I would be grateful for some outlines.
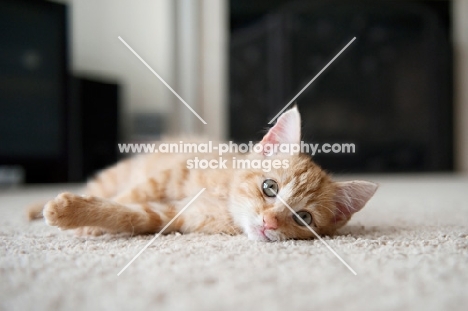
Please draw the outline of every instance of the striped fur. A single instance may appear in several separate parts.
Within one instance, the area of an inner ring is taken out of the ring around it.
[[[271,159],[288,160],[289,168],[273,169],[267,173],[260,169],[232,169],[232,155],[223,157],[228,161],[227,169],[201,170],[187,168],[187,160],[195,157],[216,159],[218,155],[196,154],[169,154],[155,153],[127,159],[103,171],[90,181],[83,196],[64,192],[44,205],[43,216],[48,224],[63,229],[75,229],[78,234],[93,234],[128,232],[134,234],[157,233],[203,188],[207,188],[166,231],[238,234],[245,233],[250,239],[267,241],[314,238],[313,234],[307,227],[298,225],[294,220],[291,212],[278,198],[265,196],[262,190],[262,184],[265,179],[274,179],[279,185],[278,195],[296,211],[308,211],[312,216],[313,222],[310,226],[320,234],[331,234],[349,220],[353,213],[361,209],[377,188],[375,184],[359,181],[340,183],[333,182],[328,174],[315,164],[309,156],[303,154],[291,155],[278,154],[270,155],[257,154],[235,155],[236,159]],[[285,140],[300,137],[300,117],[296,107],[281,116],[274,127],[267,133],[262,143],[280,138],[279,143],[293,143]]]

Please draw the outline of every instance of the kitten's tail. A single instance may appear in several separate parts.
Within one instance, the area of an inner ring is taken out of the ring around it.
[[[43,217],[43,210],[45,203],[36,203],[29,206],[28,206],[26,211],[27,217],[28,220],[31,221],[44,218]]]

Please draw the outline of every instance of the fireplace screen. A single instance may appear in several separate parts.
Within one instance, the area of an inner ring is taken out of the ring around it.
[[[448,171],[453,169],[452,130],[452,59],[450,41],[449,3],[442,1],[433,2],[343,1],[317,1],[287,2],[274,8],[267,5],[248,5],[232,0],[231,5],[230,71],[230,136],[234,141],[241,142],[260,139],[269,121],[353,38],[357,38],[296,100],[302,116],[302,135],[304,141],[312,143],[352,143],[355,147],[355,153],[317,154],[313,158],[324,168],[335,173],[358,172],[399,172]]]

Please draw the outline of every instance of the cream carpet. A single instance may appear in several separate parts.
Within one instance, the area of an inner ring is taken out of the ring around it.
[[[29,225],[24,219],[24,206],[39,199],[51,197],[58,192],[59,188],[31,188],[0,191],[0,309],[5,310],[289,310],[468,310],[468,178],[447,176],[393,177],[378,178],[373,176],[367,178],[381,183],[381,188],[369,203],[337,237],[324,239],[359,275],[354,275],[319,241],[293,241],[269,243],[253,242],[242,236],[175,234],[158,238],[120,277],[116,275],[153,236],[106,236],[90,238],[80,238],[47,226],[41,221]]]

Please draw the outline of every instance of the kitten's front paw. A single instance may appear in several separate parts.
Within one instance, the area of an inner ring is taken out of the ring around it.
[[[44,208],[43,213],[44,218],[47,224],[51,226],[56,226],[62,229],[71,229],[77,226],[73,226],[73,217],[71,217],[73,214],[73,203],[77,196],[73,194],[65,192],[59,195],[55,198],[47,203]]]

